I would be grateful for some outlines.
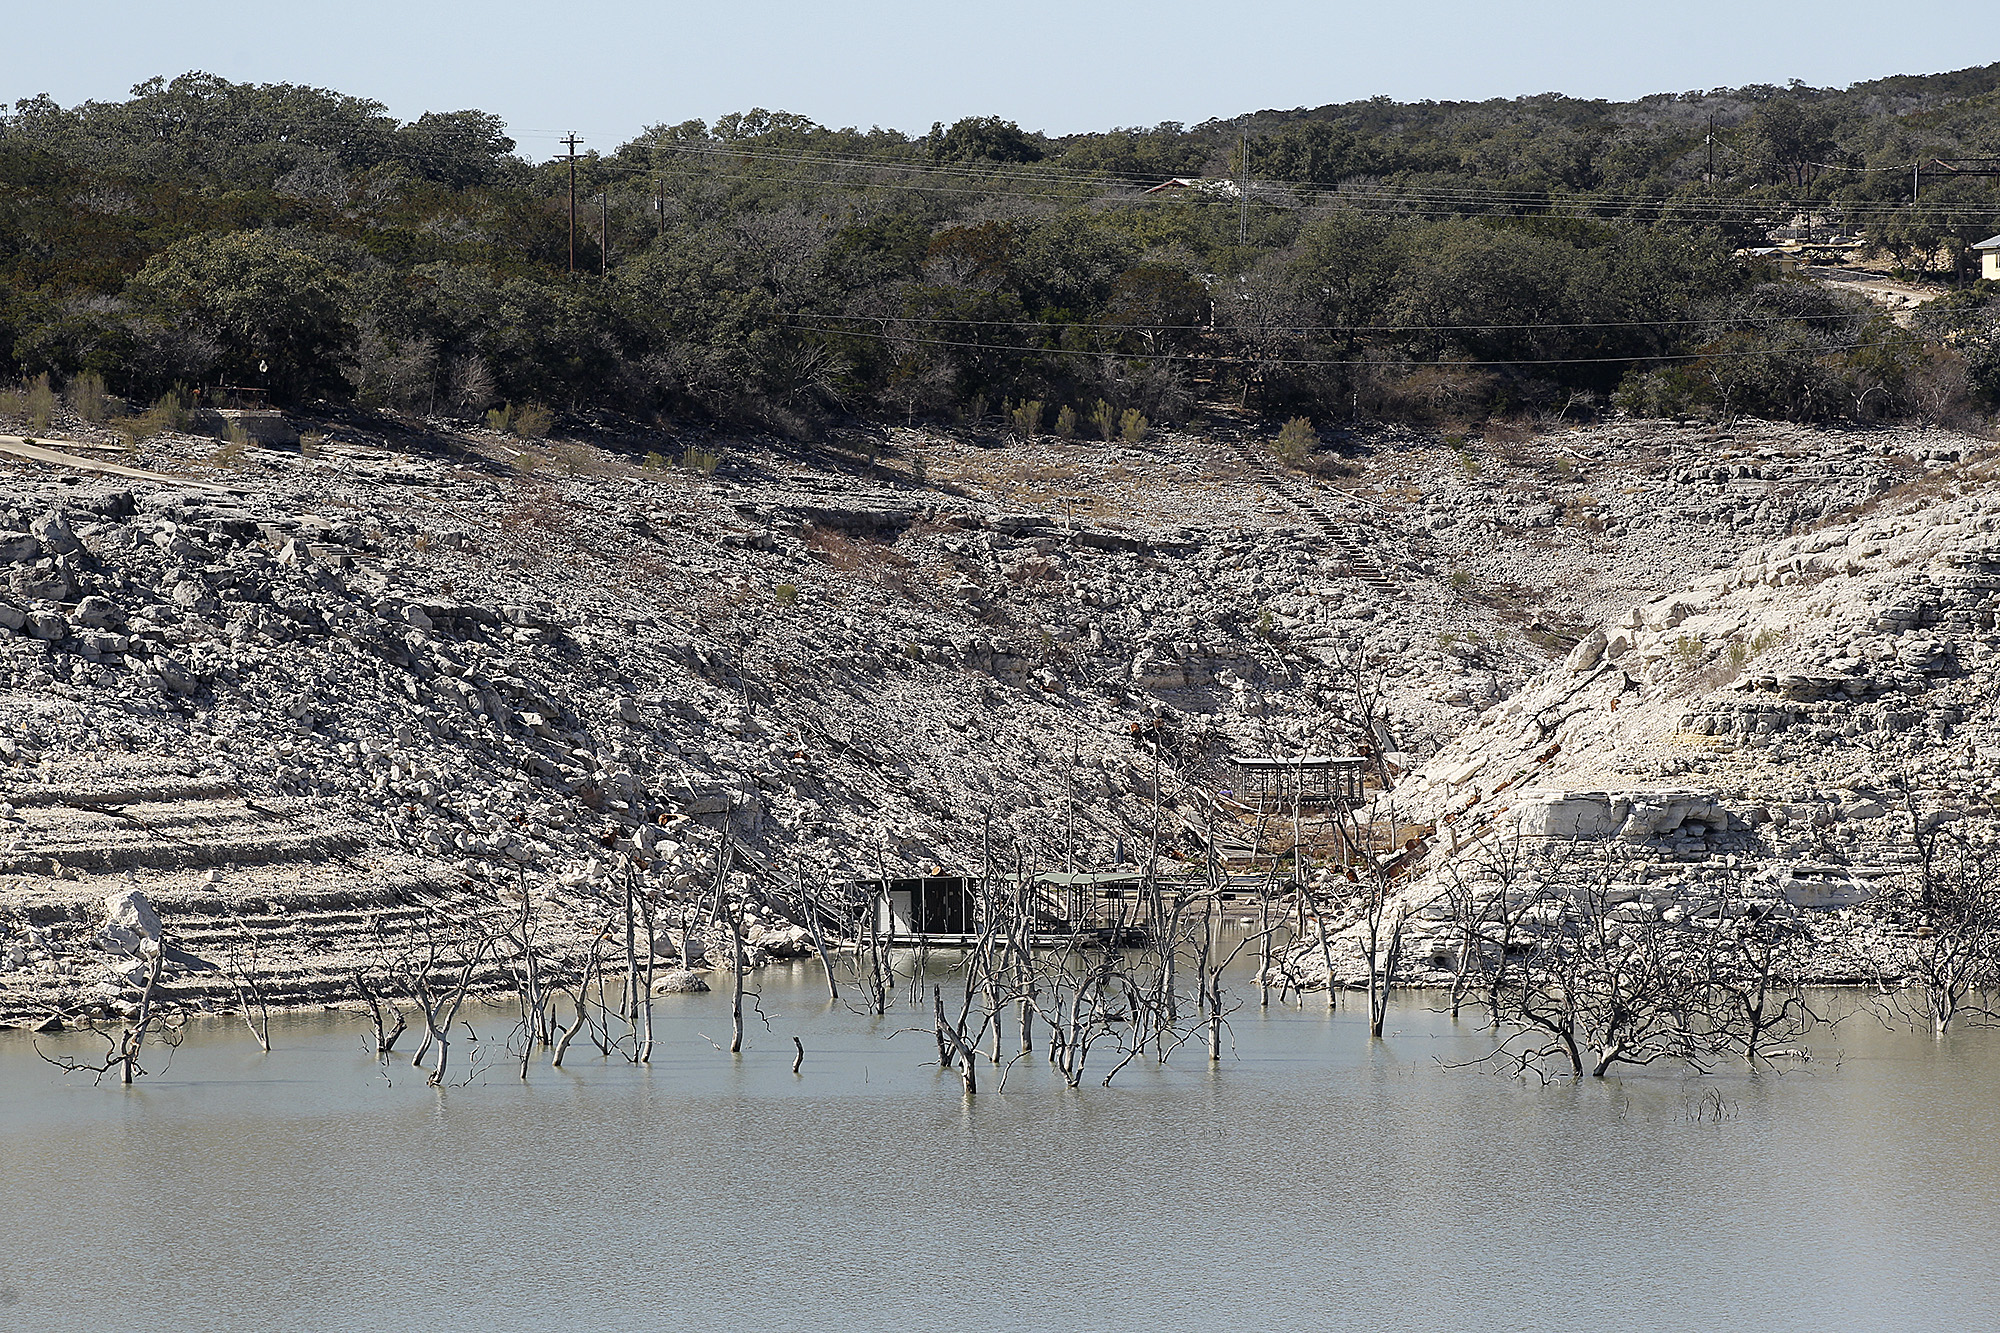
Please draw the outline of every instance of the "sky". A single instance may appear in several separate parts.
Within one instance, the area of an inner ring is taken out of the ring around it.
[[[1183,121],[1386,95],[1397,100],[1470,100],[1553,91],[1609,98],[1757,83],[1839,86],[1888,74],[1937,72],[2000,61],[2000,35],[1989,4],[1966,0],[1792,2],[1691,0],[1640,5],[1613,0],[1243,0],[1232,6],[1205,0],[1014,0],[987,4],[774,0],[732,5],[600,0],[588,5],[528,4],[521,0],[257,0],[67,0],[38,4],[8,0],[0,94],[8,102],[45,92],[63,104],[124,97],[139,80],[201,69],[238,82],[301,82],[379,100],[400,118],[471,107],[502,115],[526,157],[550,157],[566,130],[607,151],[648,127],[760,107],[792,111],[827,125],[923,130],[969,115],[996,115],[1049,134]]]

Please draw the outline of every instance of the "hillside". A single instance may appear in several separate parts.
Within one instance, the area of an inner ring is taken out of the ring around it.
[[[1466,934],[1450,901],[1474,885],[1489,897],[1522,873],[1524,850],[1577,839],[1600,855],[1621,922],[1789,906],[1809,946],[1799,966],[1808,978],[1893,982],[1908,964],[1907,946],[1929,922],[1881,904],[1913,901],[1938,831],[1980,856],[1992,848],[2000,755],[1994,592],[2000,585],[2000,501],[1990,452],[1977,463],[1893,487],[1809,532],[1749,547],[1736,561],[1616,612],[1525,688],[1488,711],[1376,804],[1377,811],[1431,831],[1421,869],[1402,890],[1415,915],[1408,949],[1418,975],[1447,964]]]
[[[1813,422],[1975,422],[2000,405],[2000,303],[1977,286],[1944,322],[1890,321],[1878,306],[1754,253],[1782,238],[1828,243],[1812,253],[1932,296],[1974,283],[1977,242],[2000,230],[2000,182],[1973,169],[1998,143],[1991,67],[1838,89],[1762,87],[1670,93],[1618,105],[1547,95],[1473,103],[1361,103],[1052,140],[987,116],[920,134],[838,129],[766,109],[656,126],[626,143],[591,143],[579,160],[525,161],[495,116],[465,109],[398,121],[379,104],[325,88],[232,82],[201,73],[146,81],[127,98],[66,107],[30,96],[0,117],[0,382],[68,393],[101,417],[144,420],[144,408],[249,398],[310,411],[353,406],[483,422],[487,413],[611,413],[667,430],[716,427],[815,441],[855,424],[960,425],[1020,413],[1032,427],[1095,438],[1183,423],[1217,403],[1318,426],[1576,421],[1620,409],[1670,419],[1748,415]]]
[[[1099,867],[1140,860],[1151,836],[1156,746],[1168,853],[1199,855],[1197,793],[1226,784],[1231,755],[1375,749],[1402,766],[1441,753],[1404,787],[1443,808],[1442,774],[1516,728],[1531,700],[1581,687],[1595,700],[1638,661],[1663,672],[1662,629],[1580,678],[1536,679],[1597,620],[1693,582],[1744,598],[1806,568],[1790,555],[1739,571],[1736,553],[1789,531],[1800,553],[1845,544],[1847,510],[1985,479],[1960,461],[1978,442],[1946,432],[1820,432],[1742,422],[1733,431],[1626,424],[1464,446],[1402,431],[1355,437],[1295,471],[1227,416],[1144,447],[899,430],[805,450],[773,440],[681,441],[676,467],[631,435],[542,441],[352,414],[323,422],[316,448],[231,452],[196,437],[162,434],[115,479],[5,457],[8,584],[0,614],[0,913],[6,918],[0,1005],[15,1018],[118,999],[123,961],[99,936],[106,895],[138,883],[206,962],[257,941],[274,990],[293,1001],[346,994],[350,967],[431,905],[532,900],[546,905],[563,957],[584,949],[629,865],[680,903],[700,900],[726,833],[740,886],[782,902],[797,886],[978,862],[985,839],[1010,863]],[[1748,691],[1728,721],[1784,713],[1783,693]],[[1620,712],[1623,722],[1695,711],[1662,676],[1655,711]],[[59,424],[73,457],[112,436],[73,418]],[[225,980],[193,969],[179,984],[211,1003],[227,1002]],[[1809,641],[1761,651],[1753,671],[1770,674]],[[800,936],[773,920],[767,952],[797,953]],[[1708,634],[1690,610],[1672,633]]]

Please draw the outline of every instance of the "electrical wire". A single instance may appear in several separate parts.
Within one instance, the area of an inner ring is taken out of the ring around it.
[[[1457,324],[1359,324],[1259,325],[1263,333],[1305,334],[1320,333],[1535,331],[1677,327],[1738,327],[1761,319],[1774,323],[1786,323],[1855,321],[1855,313],[1785,316],[1719,316],[1703,318],[1615,321]],[[850,319],[889,323],[909,323],[1040,330],[1076,329],[1098,331],[1213,332],[1213,324],[1185,325],[1098,322],[1067,324],[1053,321],[960,319],[946,316],[881,315],[864,313],[829,314],[805,311],[776,315],[782,319]]]
[[[939,339],[910,338],[848,330],[787,324],[779,326],[797,332],[860,338],[896,345],[934,346],[1024,357],[1069,356],[1149,362],[1200,361],[1209,364],[1245,364],[1324,368],[1364,365],[1404,368],[1480,368],[1688,362],[1768,356],[1784,350],[1800,350],[1814,354],[1895,346],[1895,339],[1830,344],[1798,349],[1760,349],[1736,351],[1559,358],[1536,358],[1465,360],[1345,358],[1341,359],[1221,356],[1198,353],[1129,353],[1057,348],[1027,348]]]
[[[1707,197],[1697,198],[1566,191],[1554,188],[1471,185],[1446,187],[1379,182],[1322,184],[1260,178],[1252,182],[1252,205],[1289,210],[1331,203],[1367,210],[1386,206],[1453,216],[1481,208],[1578,209],[1749,222],[1766,220],[1773,213],[1822,212],[1860,218],[1907,216],[1912,206],[1905,201],[1837,200],[1790,196]],[[1106,192],[1132,188],[1154,177],[1131,178],[1104,174],[1070,175],[1051,165],[1031,171],[738,149],[703,145],[648,145],[657,151],[701,159],[721,159],[736,165],[749,163],[903,174],[934,178],[917,184],[881,181],[847,182],[821,177],[816,183],[835,188],[900,189],[931,193],[967,193],[1000,197],[1073,198],[1094,188]],[[1936,217],[1989,217],[2000,207],[1949,203],[1921,205],[1921,213]],[[658,176],[659,163],[630,163],[592,158],[590,171],[631,176]],[[1240,199],[1217,190],[1174,196],[1176,204],[1239,207]],[[703,175],[766,182],[771,176],[709,170]],[[1311,197],[1289,200],[1269,197],[1278,190]],[[978,183],[955,188],[937,179]],[[556,158],[542,166],[559,166],[568,159]],[[1219,187],[1235,182],[1213,177]],[[1032,183],[1046,188],[1022,189]]]

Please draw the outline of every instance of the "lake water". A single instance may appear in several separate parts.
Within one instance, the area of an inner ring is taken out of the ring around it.
[[[1465,1329],[1848,1330],[2000,1327],[2000,1279],[1990,1253],[2000,1190],[2000,1038],[1974,1029],[1937,1042],[1860,1019],[1814,1034],[1812,1063],[1794,1070],[1695,1077],[1677,1069],[1542,1087],[1437,1063],[1478,1054],[1484,1038],[1408,996],[1372,1045],[1360,1001],[1236,1013],[1233,1052],[1214,1072],[1191,1046],[1164,1069],[1134,1063],[1111,1087],[1062,1088],[1038,1057],[970,1102],[928,1060],[935,1049],[907,1011],[880,1020],[829,1007],[815,972],[796,966],[761,976],[769,1030],[753,1023],[745,1055],[728,1057],[726,994],[662,998],[652,1067],[603,1062],[593,1047],[521,1084],[505,1064],[440,1095],[399,1058],[382,1078],[352,1015],[296,1015],[273,1023],[273,1055],[220,1021],[195,1029],[167,1068],[128,1090],[44,1065],[21,1033],[0,1034],[0,1328],[361,1331],[717,1328],[759,1330]],[[493,1010],[469,1015],[482,1036],[499,1036],[510,1023]],[[802,1073],[791,1074],[793,1033],[808,1049]]]

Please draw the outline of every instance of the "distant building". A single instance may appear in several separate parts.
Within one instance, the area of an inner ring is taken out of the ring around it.
[[[1972,248],[1981,253],[1981,278],[1989,280],[2000,281],[2000,234],[1975,244]]]
[[[1241,189],[1236,181],[1224,178],[1207,179],[1195,178],[1172,178],[1145,190],[1145,194],[1190,192],[1234,199],[1240,197]]]
[[[1788,272],[1796,271],[1802,265],[1802,252],[1797,246],[1768,246],[1754,247],[1737,251],[1738,256],[1775,263],[1781,271]]]

